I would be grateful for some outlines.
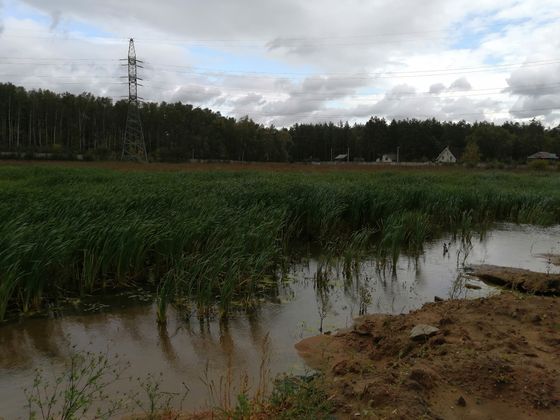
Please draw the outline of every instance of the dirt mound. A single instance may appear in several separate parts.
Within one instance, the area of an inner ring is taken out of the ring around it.
[[[416,312],[399,316],[374,315],[358,319],[353,329],[340,332],[333,336],[320,336],[304,340],[296,346],[309,365],[323,371],[338,414],[342,416],[359,415],[369,418],[435,418],[456,419],[485,418],[500,419],[539,418],[546,419],[560,418],[560,310],[557,299],[552,297],[516,296],[511,292],[489,298],[467,301],[450,301],[428,304]]]
[[[511,287],[513,289],[520,290],[524,292],[547,295],[560,295],[560,274],[553,274],[534,272],[528,270],[522,269],[489,265],[476,265],[471,267],[473,275],[484,281],[501,286]]]

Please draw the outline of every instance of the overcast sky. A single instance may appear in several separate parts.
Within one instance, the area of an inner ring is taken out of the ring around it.
[[[138,58],[145,61],[141,74],[145,81],[138,94],[148,101],[179,101],[213,109],[234,117],[249,116],[259,122],[283,127],[298,122],[340,121],[361,122],[373,115],[388,118],[435,118],[449,120],[489,120],[493,121],[538,119],[550,126],[560,125],[560,0],[164,0],[0,0],[0,80],[31,88],[47,88],[59,92],[79,93],[85,91],[118,99],[127,93],[127,86],[122,83],[126,70],[118,60],[127,56],[128,38],[135,38]]]

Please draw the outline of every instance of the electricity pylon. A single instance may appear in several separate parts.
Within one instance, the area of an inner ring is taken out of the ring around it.
[[[138,80],[142,80],[138,76],[138,69],[143,67],[137,63],[143,63],[137,59],[135,50],[134,41],[131,37],[129,44],[128,59],[128,74],[129,100],[126,125],[124,136],[123,147],[121,160],[132,160],[142,162],[147,162],[148,160],[139,109],[138,85]]]

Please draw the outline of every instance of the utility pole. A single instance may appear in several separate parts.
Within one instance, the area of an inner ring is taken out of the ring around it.
[[[400,146],[398,146],[397,149],[397,163],[400,163]]]
[[[128,75],[129,99],[126,126],[124,137],[122,154],[121,159],[142,162],[147,162],[148,160],[139,109],[138,85],[138,80],[143,80],[138,77],[138,69],[143,67],[137,64],[143,61],[137,60],[135,50],[134,41],[131,37],[129,44],[128,59],[127,58]]]

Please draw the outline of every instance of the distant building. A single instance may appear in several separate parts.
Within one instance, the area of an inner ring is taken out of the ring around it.
[[[384,154],[383,156],[382,154],[381,162],[385,163],[389,163],[396,162],[397,160],[397,155],[395,154]]]
[[[340,162],[349,160],[348,159],[348,155],[346,154],[338,154],[334,159],[334,161]]]
[[[529,156],[528,155],[528,160],[531,161],[539,160],[548,161],[555,161],[559,159],[559,158],[556,154],[552,153],[544,152],[538,152],[534,154]]]
[[[438,163],[456,163],[457,159],[448,147],[446,147],[438,156],[436,159],[437,164]]]

